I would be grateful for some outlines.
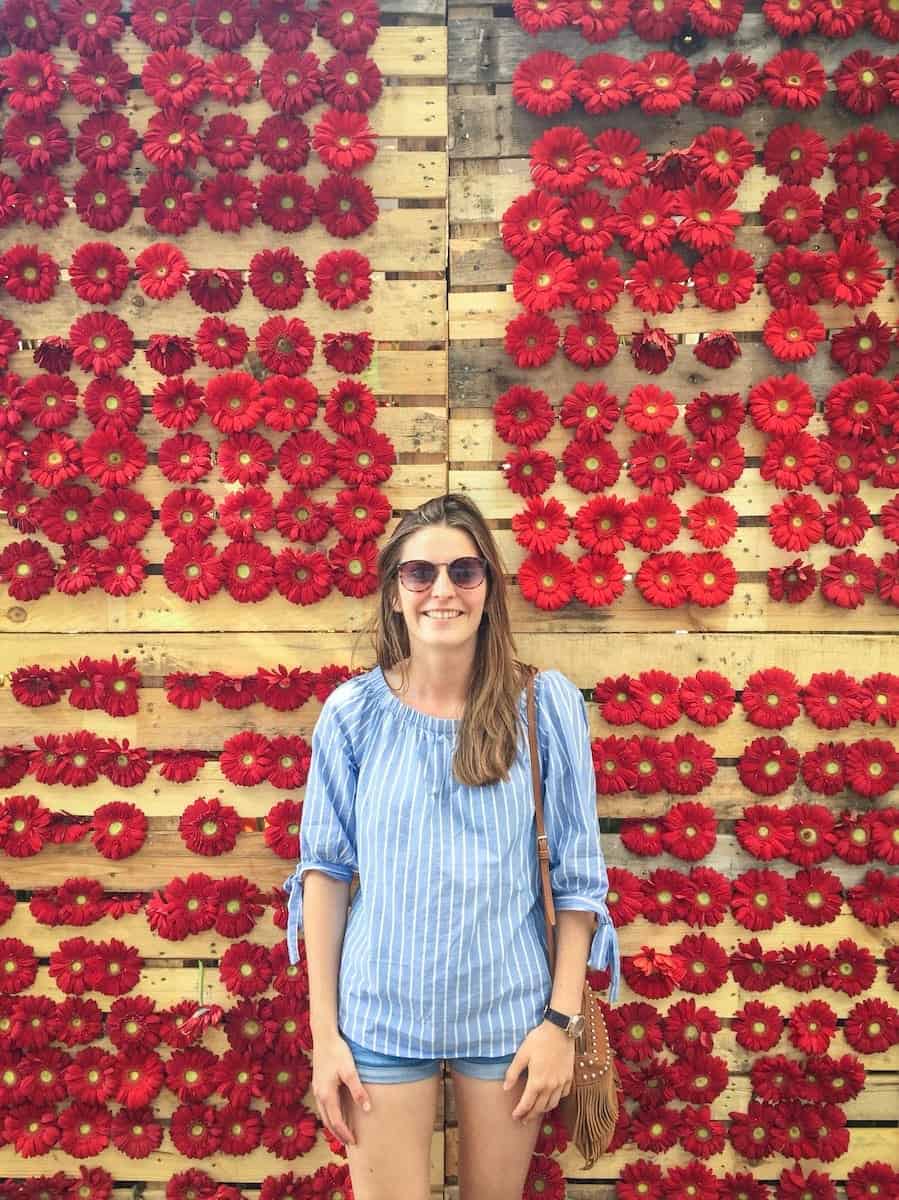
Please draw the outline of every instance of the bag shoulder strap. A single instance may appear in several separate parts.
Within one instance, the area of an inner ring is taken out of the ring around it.
[[[545,831],[543,807],[543,794],[537,733],[537,718],[534,680],[537,673],[536,669],[532,668],[526,684],[528,731],[536,823],[538,860],[540,868],[550,974],[555,974],[555,933],[556,917],[551,888],[548,841]]]

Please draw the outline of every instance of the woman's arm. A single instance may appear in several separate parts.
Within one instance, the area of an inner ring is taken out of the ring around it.
[[[550,1007],[566,1015],[575,1015],[581,1011],[583,989],[586,976],[587,960],[596,923],[596,916],[592,911],[573,910],[557,910],[556,939],[556,960]]]
[[[303,879],[303,922],[309,984],[310,1023],[313,1040],[323,1039],[338,1032],[338,979],[342,947],[347,918],[350,884],[317,870],[310,870]]]

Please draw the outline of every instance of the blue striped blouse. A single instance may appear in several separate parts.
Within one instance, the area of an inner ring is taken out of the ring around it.
[[[298,962],[297,931],[302,925],[302,880],[312,869],[349,882],[358,872],[360,883],[349,910],[339,971],[338,1024],[342,1033],[371,1050],[406,1057],[497,1056],[514,1052],[530,1030],[539,1024],[551,991],[540,883],[524,691],[519,702],[523,725],[508,781],[476,787],[459,783],[450,768],[459,721],[425,714],[404,703],[390,689],[379,666],[340,684],[326,700],[315,726],[300,832],[300,862],[283,886],[289,893],[287,938],[290,962]],[[557,908],[592,911],[599,917],[589,954],[589,966],[612,969],[611,999],[617,998],[620,976],[619,946],[605,902],[609,879],[600,847],[595,782],[586,709],[579,689],[558,670],[546,670],[536,677],[536,698],[552,888]]]

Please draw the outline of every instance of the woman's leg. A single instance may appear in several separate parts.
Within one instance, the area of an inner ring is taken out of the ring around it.
[[[439,1072],[427,1078],[403,1083],[376,1083],[364,1081],[371,1103],[371,1111],[366,1113],[342,1090],[345,1116],[356,1138],[356,1145],[346,1147],[355,1200],[429,1200],[431,1192],[431,1153],[438,1094],[441,1078]]]
[[[453,1068],[452,1075],[459,1134],[459,1180],[460,1200],[520,1200],[540,1126],[539,1118],[523,1122],[513,1121],[511,1114],[522,1096],[526,1082],[526,1075],[522,1075],[508,1092],[503,1091],[502,1079],[485,1079],[462,1074]]]

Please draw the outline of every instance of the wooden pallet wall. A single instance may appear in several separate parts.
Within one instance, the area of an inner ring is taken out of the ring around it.
[[[333,592],[323,601],[306,607],[290,604],[276,592],[258,604],[240,605],[223,591],[208,602],[188,605],[167,589],[161,574],[161,561],[172,545],[158,525],[159,502],[173,487],[155,466],[158,445],[167,434],[149,412],[149,397],[158,380],[141,352],[149,333],[173,331],[193,333],[205,314],[183,294],[160,305],[148,300],[133,280],[120,301],[107,307],[129,322],[137,350],[124,372],[143,394],[145,414],[139,431],[150,451],[150,463],[135,485],[152,503],[155,521],[141,547],[151,564],[142,589],[130,598],[112,598],[98,589],[72,599],[54,591],[36,601],[16,602],[3,585],[0,612],[0,744],[31,744],[36,735],[83,729],[150,749],[180,747],[208,755],[194,782],[170,784],[155,770],[134,789],[46,787],[28,776],[14,791],[32,793],[47,807],[83,816],[110,799],[127,799],[147,813],[150,833],[139,853],[115,863],[98,856],[87,839],[69,846],[46,845],[33,859],[0,858],[0,877],[17,892],[18,904],[0,936],[22,938],[40,958],[37,978],[25,993],[64,999],[48,972],[48,956],[64,937],[119,938],[145,957],[137,992],[155,1000],[159,1010],[186,999],[230,1009],[237,1002],[220,981],[218,964],[229,943],[214,933],[172,943],[152,934],[143,911],[80,929],[39,926],[27,908],[31,893],[79,875],[98,880],[107,891],[149,894],[173,879],[200,870],[214,877],[244,875],[268,894],[280,887],[294,864],[276,856],[263,842],[264,815],[287,795],[302,800],[303,789],[288,793],[267,784],[237,790],[221,773],[217,756],[225,739],[245,729],[310,738],[321,704],[314,698],[295,713],[278,713],[259,705],[233,713],[211,703],[186,713],[167,702],[162,680],[172,672],[251,674],[280,664],[315,671],[328,664],[356,666],[369,661],[369,647],[357,637],[372,605]],[[443,0],[384,0],[380,33],[369,53],[384,75],[384,94],[368,116],[379,140],[377,158],[362,172],[380,207],[379,219],[364,234],[345,243],[330,239],[317,221],[299,235],[279,234],[258,222],[238,236],[221,236],[202,223],[181,238],[167,238],[145,224],[139,207],[123,228],[106,236],[81,224],[72,208],[49,235],[20,222],[0,230],[0,252],[18,242],[39,242],[65,270],[77,245],[90,240],[114,241],[132,261],[144,246],[159,240],[176,240],[191,266],[245,269],[260,248],[289,244],[310,268],[326,249],[350,247],[369,257],[374,275],[371,299],[343,313],[330,310],[309,288],[297,312],[319,340],[324,331],[369,330],[376,344],[372,363],[362,377],[380,402],[375,426],[394,442],[398,462],[385,489],[392,504],[391,530],[405,511],[446,489],[447,458],[445,289],[447,157],[446,29]],[[254,1197],[264,1179],[290,1172],[306,1179],[325,1163],[341,1163],[320,1132],[310,1152],[290,1162],[260,1148],[245,1156],[190,1160],[177,1153],[166,1128],[177,1100],[165,1089],[154,1104],[166,1130],[160,1151],[136,1162],[110,1147],[85,1163],[111,1172],[118,1196],[137,1192],[158,1200],[173,1173],[196,1167]],[[33,663],[55,669],[85,656],[134,658],[143,678],[137,715],[115,719],[100,711],[81,713],[65,703],[32,710],[15,703],[9,688],[10,672]],[[56,296],[43,305],[8,305],[0,296],[0,309],[22,329],[23,346],[10,357],[9,369],[25,378],[39,373],[31,355],[40,338],[65,333],[84,308],[63,276]],[[201,858],[187,850],[177,831],[182,810],[201,794],[235,805],[244,824],[235,849],[221,858]],[[127,29],[115,48],[131,66],[133,86],[122,112],[140,135],[155,107],[141,88],[140,68],[151,51]],[[26,1159],[1,1145],[0,1179],[28,1179],[61,1171],[77,1179],[80,1161],[58,1150]],[[319,347],[309,376],[323,399],[313,427],[334,440],[322,417],[325,398],[339,375],[325,364]],[[239,306],[226,315],[253,333],[268,313],[247,289]],[[266,948],[285,943],[269,905],[249,937]],[[431,1177],[435,1195],[443,1195],[443,1111],[435,1121]],[[233,489],[214,468],[198,485],[220,503]],[[261,96],[238,109],[254,132],[271,110]],[[58,113],[71,137],[87,112],[67,96]],[[124,178],[135,195],[149,171],[139,151]],[[220,1027],[205,1032],[201,1043],[219,1056],[229,1047]],[[257,69],[269,52],[258,33],[243,50]],[[79,60],[63,43],[52,51],[66,74]],[[58,173],[68,197],[81,168],[73,161]],[[327,172],[314,154],[303,173],[315,187]],[[0,550],[22,537],[0,514]],[[315,498],[331,503],[344,485],[335,477]],[[194,429],[215,444],[219,436],[204,413]],[[336,51],[316,35],[310,48],[324,62]],[[81,413],[68,431],[80,441],[92,428]],[[215,52],[195,37],[187,50],[209,59]],[[214,372],[201,363],[189,374],[202,386]],[[274,530],[258,538],[276,551],[285,544]],[[195,109],[205,118],[226,107],[204,101]],[[91,379],[74,365],[70,374],[81,391]],[[256,158],[245,173],[257,181],[267,170]],[[304,117],[310,129],[326,109],[320,105]],[[220,551],[229,539],[217,528],[210,539]],[[61,550],[36,533],[57,560]],[[266,431],[276,448],[284,436]],[[337,540],[333,528],[320,550]],[[113,998],[96,995],[107,1011]],[[0,168],[18,174],[9,159]],[[203,159],[198,174],[211,173]]]
[[[628,33],[592,47],[572,28],[528,37],[505,6],[449,1],[450,115],[449,377],[450,487],[471,493],[491,519],[511,571],[516,572],[528,554],[515,540],[510,521],[526,504],[507,487],[498,467],[511,448],[495,432],[492,405],[514,383],[543,389],[556,409],[578,380],[601,381],[622,401],[636,384],[650,382],[674,393],[680,407],[701,391],[746,393],[756,380],[791,370],[807,381],[819,402],[808,431],[823,434],[822,398],[843,375],[831,362],[825,345],[808,363],[778,365],[760,339],[771,305],[760,281],[750,301],[723,315],[700,307],[691,289],[675,313],[649,320],[677,338],[676,358],[664,374],[652,377],[635,369],[625,346],[603,370],[586,375],[559,353],[540,370],[518,369],[502,347],[506,323],[523,310],[512,296],[513,259],[500,240],[500,218],[513,199],[530,191],[529,151],[536,138],[553,125],[576,125],[590,136],[610,127],[631,130],[652,157],[687,145],[711,124],[736,125],[758,152],[737,193],[743,220],[734,244],[763,262],[777,247],[765,237],[758,206],[775,181],[765,176],[759,153],[771,128],[789,120],[812,126],[832,145],[861,122],[826,94],[820,108],[806,115],[757,103],[733,120],[686,105],[670,118],[648,117],[634,103],[616,114],[592,118],[579,105],[550,119],[531,115],[512,100],[511,79],[517,64],[538,50],[558,50],[577,61],[602,50],[634,60],[659,47]],[[701,669],[719,670],[739,689],[752,672],[774,665],[791,670],[803,684],[816,672],[842,669],[857,677],[899,669],[896,610],[873,598],[854,612],[835,608],[817,594],[798,606],[771,602],[764,579],[768,567],[794,557],[777,551],[768,534],[766,513],[780,495],[758,475],[765,438],[747,421],[739,432],[747,469],[725,496],[740,513],[736,535],[724,548],[740,576],[733,596],[718,608],[686,604],[670,610],[646,604],[631,581],[643,555],[630,545],[617,556],[625,566],[626,592],[609,607],[592,609],[575,600],[554,612],[543,612],[512,589],[512,609],[517,644],[524,660],[561,669],[590,696],[599,679],[659,667],[681,678]],[[689,730],[714,744],[718,771],[712,786],[693,798],[713,807],[718,821],[717,845],[703,862],[731,878],[760,863],[742,850],[732,830],[745,805],[760,801],[741,784],[734,763],[746,744],[764,731],[746,722],[739,704],[730,718],[715,729],[701,730],[684,718],[660,732],[664,741]],[[899,1166],[896,1125],[899,1114],[899,1053],[895,1049],[866,1060],[869,1072],[865,1090],[844,1108],[852,1128],[849,1152],[832,1164],[803,1161],[842,1182],[851,1168],[872,1158]],[[876,930],[860,923],[845,906],[837,922],[814,930],[788,920],[758,935],[765,949],[851,937],[879,959],[878,979],[870,992],[896,1005],[897,994],[884,977],[883,952],[895,943],[895,925]],[[626,850],[618,835],[620,820],[635,817],[662,817],[676,796],[599,796],[606,861],[643,877],[658,866],[684,870],[688,865],[665,854],[642,860]],[[725,1121],[750,1100],[750,1055],[735,1042],[728,1020],[749,998],[732,980],[705,999],[723,1021],[713,1051],[727,1060],[731,1080],[711,1107],[712,1117]],[[690,1160],[679,1147],[660,1155],[642,1153],[631,1143],[584,1172],[572,1148],[560,1156],[570,1200],[611,1200],[623,1165],[648,1156],[664,1168]],[[750,3],[734,38],[709,39],[690,64],[737,50],[761,64],[784,46],[766,26],[758,5]],[[707,369],[691,353],[700,332],[723,326],[736,334],[743,355],[726,372]],[[619,931],[623,954],[637,954],[645,944],[663,952],[692,929],[679,921],[664,929],[639,918]],[[773,1184],[789,1161],[776,1156],[751,1167],[727,1146],[707,1163],[717,1176],[743,1169]],[[873,240],[887,264],[888,282],[871,307],[886,321],[896,323],[895,247],[880,233]],[[862,33],[846,42],[807,36],[801,44],[819,55],[829,73],[849,51],[878,44]],[[837,809],[868,804],[846,792],[831,799],[809,792],[800,779],[787,794],[771,798],[773,804],[812,801]],[[782,735],[801,753],[829,737],[803,714]],[[624,292],[608,316],[620,336],[640,329],[643,317]],[[547,492],[572,515],[588,499],[559,475]],[[751,935],[730,916],[709,932],[729,951]],[[648,733],[638,725],[619,729],[606,724],[591,697],[588,706],[593,737]],[[822,303],[815,306],[828,331],[852,323],[849,309]],[[787,1013],[806,996],[777,987],[757,997]],[[571,435],[557,424],[539,446],[558,461]],[[860,549],[877,559],[894,548],[875,524]],[[899,747],[898,731],[854,723],[846,737],[884,737]],[[824,865],[851,887],[865,871],[831,857]],[[863,483],[860,496],[875,514],[892,493]],[[623,461],[634,434],[620,421],[609,438]],[[450,1089],[447,1103],[450,1174],[457,1154]],[[682,512],[703,494],[690,483],[674,496]],[[623,471],[612,492],[628,500],[640,494]],[[820,568],[833,550],[821,542],[802,555]],[[895,136],[895,115],[890,108],[870,121]],[[822,990],[811,993],[846,1015],[845,998]],[[684,529],[670,548],[688,553],[698,548]],[[835,186],[830,169],[813,184],[822,197]],[[559,549],[574,560],[582,553],[573,536]],[[894,346],[884,377],[899,371],[899,353]],[[824,252],[831,242],[819,236],[803,248]],[[634,257],[613,248],[624,273]],[[643,999],[623,984],[621,1002]],[[796,1055],[784,1037],[773,1053]],[[830,1052],[850,1050],[839,1033]],[[670,1001],[655,1001],[661,1011],[684,994],[676,990]],[[896,789],[876,805],[897,804]],[[823,508],[831,498],[810,487]],[[681,416],[671,432],[685,433]]]

